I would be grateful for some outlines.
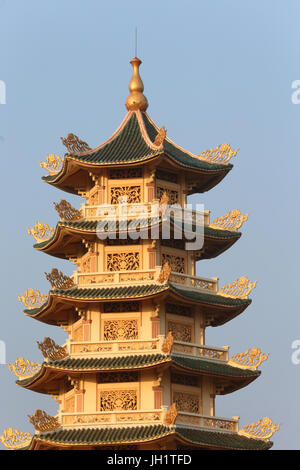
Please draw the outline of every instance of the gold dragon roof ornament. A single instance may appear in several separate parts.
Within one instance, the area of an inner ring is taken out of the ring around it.
[[[242,429],[237,432],[240,434],[251,438],[262,439],[269,439],[275,432],[279,430],[280,424],[277,425],[273,423],[272,419],[267,417],[258,420],[257,423],[248,424]]]
[[[228,212],[227,213],[227,214],[214,220],[210,226],[210,227],[218,229],[236,231],[242,226],[244,222],[248,220],[248,218],[249,214],[243,215],[240,210],[236,209],[233,210]]]
[[[155,146],[160,147],[163,143],[166,137],[166,133],[167,133],[165,126],[162,126],[155,138],[154,143]]]
[[[251,348],[253,349],[249,349],[243,353],[238,353],[232,356],[227,364],[242,368],[252,369],[256,369],[260,366],[262,362],[268,359],[269,353],[266,354],[262,353],[261,349],[256,347]]]
[[[53,268],[50,273],[45,273],[46,278],[50,283],[52,287],[53,288],[64,289],[68,289],[74,287],[74,282],[70,277],[63,274],[62,272],[55,268]]]
[[[236,298],[247,299],[251,291],[256,287],[258,281],[252,282],[246,277],[244,276],[237,279],[233,282],[233,283],[225,285],[218,291],[218,295],[223,295],[221,296]]]
[[[55,230],[53,227],[49,227],[49,225],[42,222],[38,222],[31,228],[27,227],[27,230],[28,234],[33,236],[38,243],[46,241],[50,239],[53,235]]]
[[[40,166],[46,170],[51,175],[57,174],[57,173],[61,171],[64,161],[59,155],[53,154],[48,154],[43,162],[39,162]]]
[[[68,354],[66,346],[60,346],[55,343],[55,341],[48,337],[45,337],[43,342],[37,342],[38,347],[41,351],[43,356],[45,359],[49,359],[55,361],[63,359],[68,356]]]
[[[164,424],[168,426],[171,426],[175,424],[177,416],[178,416],[178,412],[177,408],[176,403],[173,403],[170,407],[165,416],[164,420]]]
[[[35,411],[34,415],[28,415],[29,420],[31,424],[33,424],[34,427],[36,431],[43,432],[47,432],[52,431],[60,427],[60,423],[59,422],[58,417],[53,417],[48,415],[45,411],[39,410],[35,410]]]
[[[11,428],[7,428],[0,437],[0,440],[3,444],[8,450],[14,450],[21,449],[28,446],[30,443],[32,439],[32,434],[31,434],[27,432],[20,432],[19,430]]]
[[[87,143],[79,139],[75,134],[71,133],[69,133],[66,138],[64,138],[60,137],[63,144],[67,149],[70,154],[75,154],[85,152],[91,150],[91,149]]]
[[[133,68],[133,72],[132,77],[129,84],[129,89],[130,93],[126,101],[125,105],[128,111],[138,111],[136,110],[145,111],[148,107],[148,103],[147,98],[143,95],[144,86],[139,73],[139,68],[142,62],[139,58],[135,57],[129,62]]]
[[[42,306],[46,301],[48,299],[48,295],[46,294],[41,294],[38,290],[31,288],[25,291],[24,295],[20,295],[18,296],[18,300],[23,303],[27,310],[38,308]]]
[[[161,270],[157,280],[158,282],[158,283],[162,284],[168,282],[168,281],[170,277],[171,272],[171,268],[168,262],[165,262]]]
[[[198,156],[199,159],[205,160],[211,163],[221,163],[225,164],[229,163],[230,159],[235,156],[236,156],[239,149],[233,150],[230,145],[225,143],[226,144],[219,145],[214,149],[210,149],[206,150],[199,155]]]
[[[30,377],[34,375],[39,371],[41,367],[40,363],[31,362],[29,359],[25,359],[21,357],[18,357],[15,362],[11,364],[8,364],[8,367],[11,372],[14,372],[18,379],[22,379]]]
[[[75,220],[79,220],[83,218],[81,210],[76,210],[78,209],[73,208],[71,204],[65,200],[62,200],[58,203],[53,202],[55,210],[57,211],[59,215],[61,220],[71,221]]]
[[[169,331],[162,345],[162,349],[161,347],[162,352],[166,354],[170,354],[172,350],[174,342],[174,339],[171,331]]]

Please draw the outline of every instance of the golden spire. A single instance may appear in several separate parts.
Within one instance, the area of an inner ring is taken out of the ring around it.
[[[130,93],[126,101],[126,107],[128,111],[136,111],[134,110],[146,111],[148,104],[147,98],[143,94],[144,86],[139,73],[139,67],[142,61],[135,56],[130,62],[133,68],[133,74],[129,84],[129,89]]]

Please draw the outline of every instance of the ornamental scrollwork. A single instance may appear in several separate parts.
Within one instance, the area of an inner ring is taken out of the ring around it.
[[[109,390],[105,391],[100,391],[100,411],[128,410],[137,410],[137,390]]]
[[[28,227],[27,226],[27,230],[28,234],[33,236],[38,243],[41,242],[45,241],[49,239],[53,236],[55,230],[53,227],[49,227],[49,225],[42,222],[37,222],[32,228]]]
[[[119,340],[133,340],[138,339],[139,333],[138,320],[134,319],[129,320],[110,320],[104,321],[104,340],[108,341]]]
[[[162,264],[168,263],[170,266],[172,271],[178,273],[184,273],[185,271],[185,260],[183,257],[179,256],[171,255],[163,253],[162,256]]]
[[[30,288],[26,290],[25,294],[23,296],[19,295],[18,298],[19,301],[22,302],[27,309],[33,309],[41,307],[46,301],[48,297],[49,296],[45,294],[41,294],[38,290]]]
[[[225,143],[226,144],[219,145],[214,149],[210,149],[206,150],[199,155],[198,154],[198,158],[208,161],[211,163],[222,163],[227,164],[230,160],[232,157],[236,156],[239,149],[233,150],[230,145]]]
[[[168,262],[165,262],[161,270],[157,280],[158,282],[158,283],[162,284],[169,281],[170,276],[171,272],[171,268]]]
[[[121,186],[119,187],[111,187],[110,192],[110,204],[118,204],[123,201],[127,203],[128,204],[140,203],[141,201],[141,186]]]
[[[52,287],[53,288],[64,289],[68,289],[74,287],[74,283],[72,279],[69,277],[58,271],[58,269],[54,268],[53,268],[50,273],[45,273],[46,278],[50,283]]]
[[[272,419],[267,417],[258,420],[257,423],[247,424],[243,429],[239,430],[239,434],[249,437],[253,438],[262,439],[269,439],[275,432],[279,430],[280,424],[277,425],[273,423]]]
[[[162,126],[155,138],[154,143],[155,146],[160,147],[163,143],[166,137],[166,133],[167,133],[165,126]]]
[[[239,229],[243,224],[244,222],[248,220],[248,215],[250,214],[243,215],[240,210],[236,209],[235,209],[231,211],[230,211],[224,216],[221,217],[214,220],[212,224],[210,224],[210,227],[218,229],[235,231]]]
[[[174,339],[171,331],[169,331],[163,343],[161,348],[162,352],[166,354],[170,354],[172,350],[174,342]]]
[[[165,416],[164,420],[164,424],[168,426],[174,425],[177,417],[178,416],[178,412],[177,408],[176,403],[173,403],[170,407]]]
[[[168,330],[171,332],[173,337],[175,341],[180,341],[190,343],[192,342],[193,330],[192,325],[190,325],[178,322],[173,321],[169,321],[168,324]]]
[[[62,346],[57,345],[51,338],[47,337],[45,337],[43,342],[37,342],[38,347],[41,351],[44,358],[46,359],[50,359],[54,361],[64,359],[68,355],[67,351],[66,346],[60,347]]]
[[[167,204],[173,205],[174,204],[178,204],[179,196],[178,191],[169,189],[168,188],[158,187],[157,188],[157,192],[156,190],[157,198],[160,202],[162,198],[165,198],[165,194],[168,198],[168,202],[164,202]]]
[[[73,133],[69,133],[66,138],[61,138],[61,140],[63,144],[67,149],[70,154],[73,154],[85,152],[91,150],[91,149],[87,143],[81,140],[75,135]]]
[[[59,422],[58,417],[53,417],[48,415],[45,411],[39,410],[35,410],[35,411],[34,415],[28,415],[29,420],[31,424],[33,424],[34,427],[36,431],[45,432],[53,431],[54,430],[60,427],[60,423]]]
[[[49,174],[52,175],[58,173],[62,168],[64,161],[60,156],[53,154],[49,154],[43,162],[39,162],[40,166],[41,167],[48,171]]]
[[[225,285],[218,291],[218,295],[220,295],[228,297],[246,299],[252,290],[256,287],[258,281],[252,282],[246,277],[244,276],[235,280],[233,283]]]
[[[267,360],[269,356],[269,353],[265,354],[261,352],[260,348],[254,347],[252,349],[248,349],[245,353],[239,353],[232,356],[229,361],[228,364],[239,367],[244,368],[252,368],[257,369],[263,361]]]
[[[23,448],[29,445],[32,439],[32,435],[30,433],[26,432],[20,432],[19,430],[11,428],[7,428],[0,437],[0,440],[3,444],[8,450],[15,450]]]
[[[107,271],[132,271],[140,269],[140,252],[124,252],[122,253],[111,253],[107,254]]]
[[[40,370],[42,364],[38,363],[32,362],[28,359],[25,359],[21,357],[17,358],[15,362],[11,364],[8,364],[8,367],[11,372],[14,372],[18,379],[22,379],[27,378],[34,375]]]
[[[61,220],[71,221],[76,220],[82,219],[82,215],[81,211],[74,208],[73,208],[71,204],[65,200],[61,200],[60,203],[53,203],[54,205],[55,210],[57,211],[59,215]]]
[[[200,412],[200,402],[199,395],[195,394],[180,392],[174,392],[173,395],[173,399],[177,409],[180,411],[185,412],[195,413],[199,414]]]

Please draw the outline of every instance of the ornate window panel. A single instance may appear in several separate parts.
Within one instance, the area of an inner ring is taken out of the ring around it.
[[[175,384],[177,384],[191,386],[197,387],[199,385],[198,381],[198,377],[189,375],[181,374],[182,373],[179,374],[174,372],[172,373],[171,374],[171,382]]]
[[[193,325],[184,323],[177,322],[169,320],[167,325],[168,331],[170,331],[175,341],[189,342],[189,343],[193,342]]]
[[[140,310],[140,303],[136,301],[132,301],[134,302],[105,302],[104,305],[104,312],[107,313],[120,313],[125,312],[123,313],[130,312],[139,312]]]
[[[141,200],[141,186],[136,185],[138,186],[127,186],[111,187],[110,190],[110,204],[119,204],[119,198],[122,197],[127,197],[127,204],[139,203],[143,202]]]
[[[138,372],[132,371],[127,371],[125,372],[120,372],[116,373],[106,372],[100,374],[98,378],[98,383],[120,383],[133,382],[137,382],[138,380]]]
[[[121,340],[134,340],[139,338],[139,319],[125,319],[127,320],[119,319],[113,320],[103,320],[103,336],[104,340],[108,341]]]
[[[166,313],[167,313],[184,316],[192,317],[192,309],[191,307],[178,304],[166,303],[165,310],[166,308]]]
[[[117,253],[108,253],[106,259],[106,271],[116,271],[133,270],[137,270],[141,269],[140,254],[139,252],[125,252],[121,253],[115,252]]]
[[[160,186],[157,187],[156,196],[159,201],[165,193],[168,197],[168,203],[171,205],[180,203],[179,202],[179,194],[177,190],[173,190],[165,187],[158,187]]]
[[[111,179],[118,179],[137,178],[141,178],[142,176],[142,169],[140,168],[125,168],[123,169],[114,169],[110,170],[109,177]]]
[[[171,272],[172,271],[179,273],[185,273],[185,259],[184,257],[162,253],[162,266],[166,263],[168,263],[171,268]]]
[[[179,412],[180,411],[200,414],[201,412],[201,407],[200,396],[197,394],[187,393],[189,392],[174,391],[173,394],[173,400],[171,401],[175,402],[176,406]]]
[[[170,170],[158,169],[157,169],[155,174],[157,179],[163,180],[169,182],[177,184],[178,182],[178,175],[169,171]]]
[[[137,410],[137,401],[138,403],[137,390],[135,389],[119,390],[100,390],[99,395],[99,403],[100,411],[129,410]]]

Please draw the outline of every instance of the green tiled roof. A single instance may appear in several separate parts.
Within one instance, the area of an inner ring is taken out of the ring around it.
[[[148,145],[142,135],[139,123],[135,112],[133,112],[121,130],[110,140],[99,148],[79,155],[75,154],[65,154],[73,159],[86,163],[99,165],[132,163],[143,161],[158,155],[165,154],[176,161],[180,164],[190,168],[208,171],[224,170],[228,171],[232,168],[232,164],[216,164],[207,162],[191,156],[186,152],[178,148],[168,140],[164,140],[163,149],[154,149]],[[157,131],[145,113],[141,113],[150,139],[153,143],[158,132]],[[43,180],[50,182],[55,181],[63,173],[64,167],[58,174],[54,175],[44,176]]]
[[[35,441],[72,445],[106,445],[144,442],[162,438],[172,435],[187,443],[193,444],[207,448],[218,448],[238,450],[267,450],[272,446],[272,442],[250,438],[233,433],[210,431],[203,429],[199,430],[176,426],[177,427],[170,427],[159,424],[155,425],[124,427],[67,429],[59,429],[50,433],[44,433],[34,436],[31,444],[29,448],[33,447]]]

